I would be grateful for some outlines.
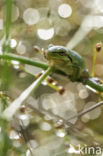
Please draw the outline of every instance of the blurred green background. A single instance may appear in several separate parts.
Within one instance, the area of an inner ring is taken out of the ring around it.
[[[73,129],[62,125],[62,121],[58,119],[58,116],[63,117],[65,120],[71,117],[77,113],[93,105],[100,100],[98,96],[80,83],[74,82],[70,82],[66,77],[55,74],[52,76],[57,80],[60,85],[64,86],[66,90],[65,94],[61,96],[54,90],[47,86],[45,81],[37,90],[36,93],[29,97],[16,114],[12,121],[8,124],[1,120],[0,141],[2,144],[0,151],[8,151],[2,153],[0,156],[14,156],[18,155],[35,156],[66,156],[83,155],[75,153],[79,144],[82,146],[86,145],[96,147],[102,145],[103,139],[103,129],[102,122],[103,118],[102,111],[102,107],[96,109],[86,114],[80,118],[76,118],[69,121],[74,125]],[[87,68],[91,73],[92,59],[95,45],[100,42],[103,42],[103,0],[26,0],[13,0],[12,4],[12,8],[8,8],[12,11],[11,25],[9,25],[9,18],[5,18],[7,9],[6,7],[7,1],[0,0],[0,54],[2,54],[2,49],[5,38],[5,34],[9,33],[10,49],[11,53],[31,58],[37,61],[48,63],[44,56],[36,50],[35,46],[37,46],[41,49],[47,49],[49,44],[62,45],[74,50],[78,52],[85,60]],[[34,76],[43,70],[39,68],[27,65],[23,65],[16,61],[9,61],[4,64],[3,60],[0,60],[0,67],[0,112],[13,100],[17,98],[34,80]],[[103,47],[99,53],[98,52],[95,68],[95,76],[103,79]],[[5,129],[5,124],[8,128],[4,135],[1,129]],[[5,141],[10,138],[11,144]],[[11,26],[6,29],[6,25]],[[75,131],[78,127],[79,132]],[[102,156],[103,152],[99,155]],[[88,134],[86,137],[85,133]]]

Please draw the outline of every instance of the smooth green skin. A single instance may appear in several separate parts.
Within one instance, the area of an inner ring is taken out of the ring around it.
[[[84,75],[87,77],[89,77],[89,74],[86,69],[85,63],[82,57],[77,53],[62,46],[52,46],[48,48],[48,51],[46,57],[50,62],[51,66],[52,65],[59,70],[61,70],[63,72],[73,81],[79,80],[80,77]]]
[[[47,59],[49,60],[50,64],[51,65],[57,69],[60,70],[66,74],[71,80],[72,81],[77,81],[82,82],[82,83],[91,87],[100,92],[103,92],[103,85],[101,81],[97,78],[91,78],[89,73],[87,69],[86,68],[84,60],[79,54],[62,46],[50,46],[48,49],[46,56]]]

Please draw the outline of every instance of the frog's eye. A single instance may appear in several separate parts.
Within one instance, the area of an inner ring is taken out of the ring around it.
[[[49,44],[48,48],[50,48],[54,46],[53,44]]]
[[[64,52],[59,52],[59,55],[62,56],[67,56],[65,57],[69,58],[69,59],[72,63],[72,58]]]
[[[59,52],[59,55],[64,56],[66,56],[64,52]]]

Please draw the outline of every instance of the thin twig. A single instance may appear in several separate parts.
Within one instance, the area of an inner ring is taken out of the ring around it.
[[[74,127],[76,126],[62,117],[56,114],[55,115],[52,111],[41,109],[43,110],[39,110],[33,106],[29,104],[26,105],[31,108],[33,111],[38,112],[40,116],[45,116],[43,115],[48,114],[54,118],[58,121],[61,120],[62,121],[61,125],[62,124],[61,126],[75,136],[80,139],[87,142],[87,143],[92,144],[93,142],[97,142],[98,144],[98,141],[97,140],[93,140],[95,139],[91,136],[88,136],[88,134],[84,132],[81,132],[78,128]]]
[[[66,120],[69,121],[72,119],[83,116],[85,114],[97,108],[97,107],[101,107],[99,106],[103,105],[103,101],[101,101],[92,106],[84,110],[76,115],[73,116]]]
[[[36,90],[44,79],[49,75],[52,69],[51,67],[49,68],[35,81],[25,90],[24,90],[22,94],[20,94],[20,96],[12,102],[10,106],[3,112],[2,117],[6,118],[7,120],[11,120],[13,116],[20,107],[23,102],[29,97],[32,92],[36,91]]]

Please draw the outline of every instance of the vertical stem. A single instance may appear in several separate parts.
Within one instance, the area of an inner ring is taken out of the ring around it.
[[[5,24],[5,35],[7,41],[8,39],[10,34],[10,30],[12,17],[12,0],[6,0],[6,11],[5,15],[6,13]]]
[[[52,69],[50,66],[44,73],[45,74],[43,74],[34,82],[25,90],[23,92],[17,99],[13,101],[9,107],[3,112],[3,117],[7,119],[7,120],[11,120],[13,116],[20,107],[23,102],[27,99],[32,92],[36,91],[36,90],[44,79],[48,76]]]
[[[93,58],[92,67],[91,76],[94,77],[95,67],[95,65],[97,53],[96,49],[94,49],[94,54]]]
[[[4,12],[5,18],[5,28],[4,26],[5,31],[4,34],[5,32],[4,39],[5,39],[2,45],[2,49],[4,55],[4,53],[9,53],[10,51],[10,39],[9,41],[10,36],[11,22],[12,18],[11,20],[12,16],[12,1],[14,0],[5,0],[5,8]],[[3,62],[3,68],[1,69],[2,79],[2,85],[4,90],[7,90],[10,84],[11,79],[10,70],[8,67],[8,64],[6,60]]]

